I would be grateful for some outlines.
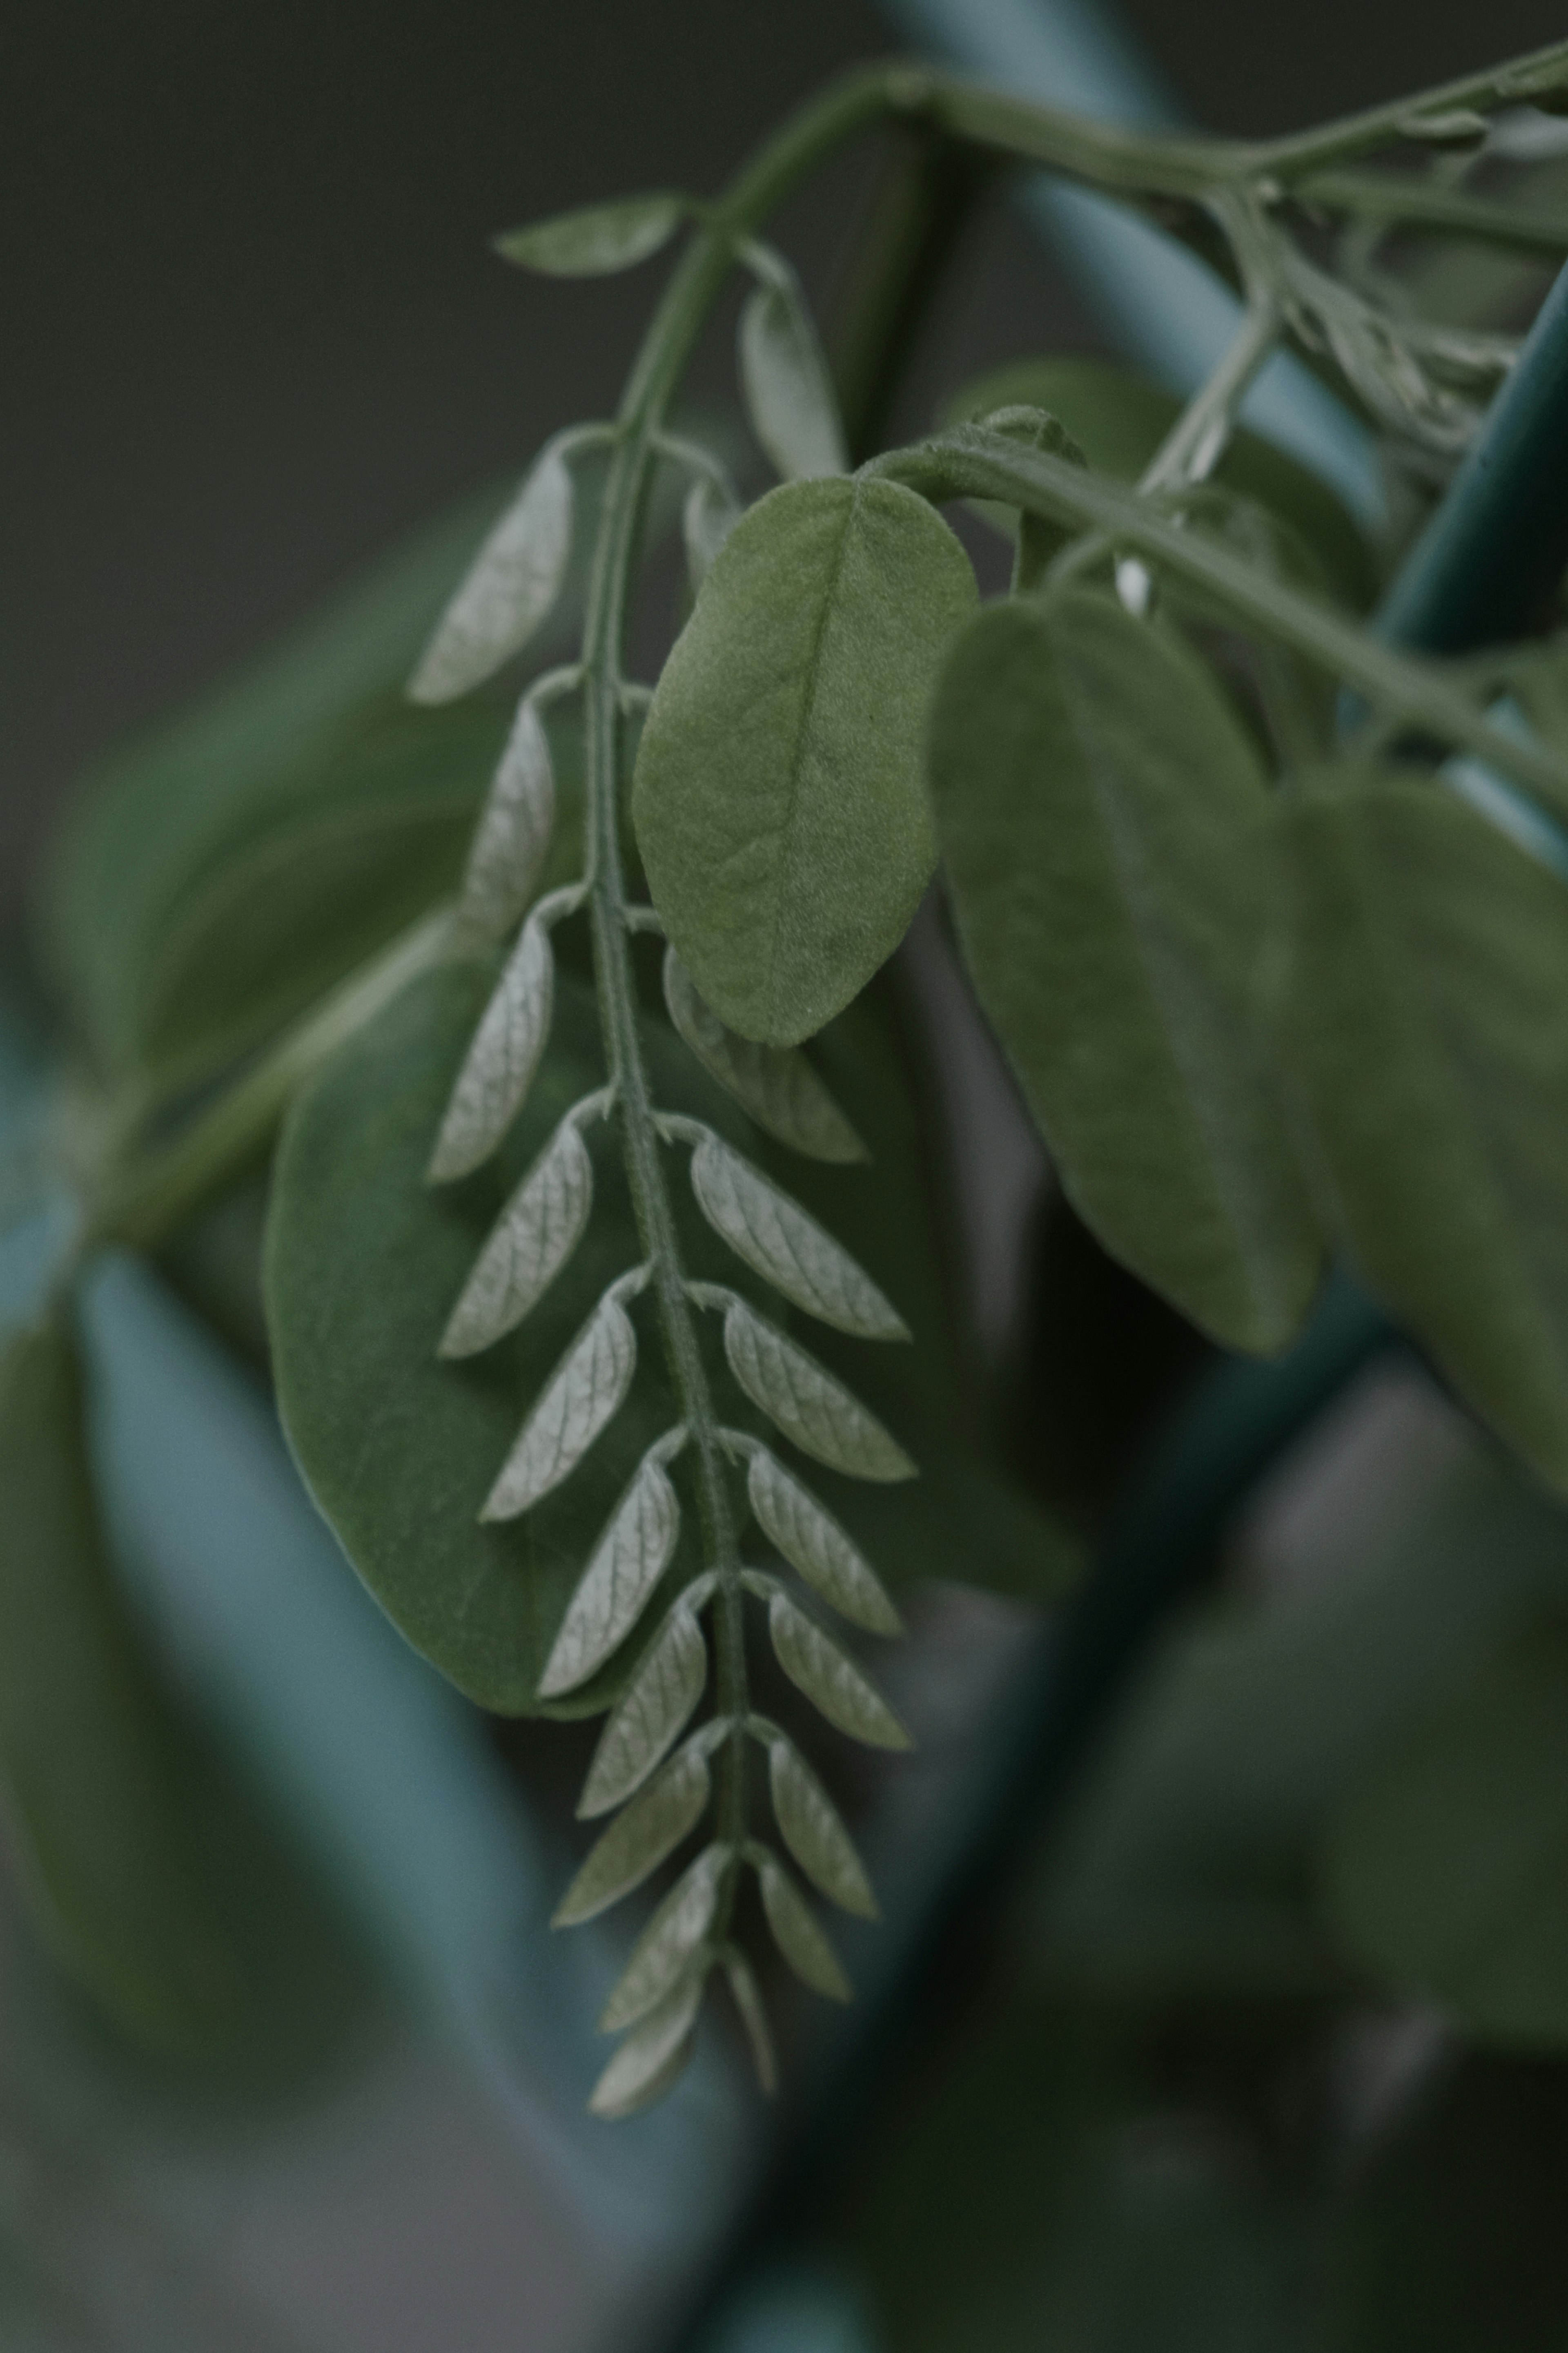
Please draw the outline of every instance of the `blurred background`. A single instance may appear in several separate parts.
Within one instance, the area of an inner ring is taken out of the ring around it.
[[[651,185],[715,186],[785,109],[842,67],[898,45],[889,19],[861,0],[795,0],[769,15],[717,6],[407,5],[10,4],[0,17],[5,241],[0,598],[0,958],[24,1001],[28,880],[71,778],[98,750],[194,692],[446,502],[516,471],[552,428],[612,406],[651,295],[641,279],[585,287],[521,279],[489,254],[491,232],[578,202]],[[756,2250],[702,2324],[725,2353],[1058,2345],[1090,2353],[1568,2343],[1551,2185],[1568,2189],[1568,2102],[1555,2064],[1452,2062],[1443,2020],[1412,2005],[1321,2011],[1326,1968],[1280,1838],[1390,1702],[1479,1622],[1470,1568],[1513,1511],[1504,1586],[1556,1599],[1557,1530],[1489,1486],[1496,1471],[1466,1423],[1404,1359],[1382,1364],[1269,1487],[1231,1544],[1226,1589],[1268,1601],[1262,1624],[1193,1626],[1158,1667],[1014,1936],[1051,1961],[1023,1990],[990,1950],[961,1957],[944,2005],[956,2034],[917,2058],[872,2117],[842,2228]],[[105,1439],[121,1534],[189,1622],[184,1640],[307,1814],[331,1782],[317,1850],[342,1863],[357,1924],[300,1996],[336,2055],[309,2094],[199,2116],[97,2054],[12,1936],[0,2042],[0,2344],[34,2353],[92,2347],[280,2353],[631,2353],[676,2325],[759,2162],[755,2103],[719,2057],[671,2112],[612,2135],[576,2121],[595,1993],[614,1973],[615,1938],[561,1956],[543,1926],[565,1851],[514,1805],[498,1759],[350,1589],[288,1477],[258,1395],[123,1270],[110,1270],[98,1346],[165,1383],[167,1419],[123,1409]],[[1121,18],[1182,107],[1216,131],[1283,131],[1556,37],[1548,0],[1322,0],[1298,12],[1127,0]],[[1106,349],[1097,311],[1010,201],[984,205],[915,366],[900,422],[919,430],[943,390],[1016,354]],[[900,1694],[931,1761],[887,1799],[886,1875],[918,1822],[934,1845],[961,1808],[966,1736],[1024,1620],[932,1601]],[[293,1718],[257,1700],[234,1660],[271,1639],[255,1596],[271,1591],[344,1676],[300,1684]],[[825,303],[862,192],[850,168],[791,208],[784,241]],[[1197,1817],[1267,1852],[1259,1886],[1219,1884],[1207,1911],[1160,1876]],[[173,1531],[139,1470],[195,1398],[211,1431],[210,1482]],[[1394,1664],[1385,1642],[1443,1523],[1463,1557],[1420,1662]],[[1380,2176],[1382,2126],[1412,2081],[1434,2082],[1429,2135]],[[1307,1705],[1313,1662],[1352,1648],[1370,1662],[1326,1728]],[[1313,2173],[1327,2103],[1336,2166],[1373,2180],[1364,2213]],[[220,1533],[227,1582],[180,1566]],[[1488,2337],[1499,2296],[1523,2314]],[[962,1026],[951,1054],[984,1060]]]

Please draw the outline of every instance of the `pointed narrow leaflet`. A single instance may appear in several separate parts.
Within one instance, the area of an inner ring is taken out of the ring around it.
[[[443,615],[411,679],[408,692],[415,702],[436,704],[454,699],[479,684],[520,651],[554,605],[570,555],[574,505],[573,482],[567,460],[556,440],[544,448],[516,498],[492,531]]]
[[[688,1968],[706,1936],[715,1913],[721,1879],[734,1850],[716,1841],[697,1857],[658,1906],[638,1938],[599,2020],[600,2031],[616,2032],[631,2027],[664,2000]]]
[[[827,1720],[849,1736],[868,1745],[897,1750],[911,1746],[910,1737],[885,1700],[841,1646],[806,1616],[782,1590],[774,1589],[769,1606],[769,1629],[776,1657],[788,1676]]]
[[[1568,1229],[1559,1208],[1568,1185],[1568,1062],[1563,1013],[1568,1002],[1568,886],[1456,797],[1426,778],[1348,766],[1307,776],[1280,812],[1292,895],[1284,1015],[1303,1140],[1326,1219],[1368,1286],[1427,1346],[1456,1388],[1558,1493],[1568,1492]]]
[[[620,1283],[606,1293],[549,1380],[532,1409],[482,1509],[480,1519],[494,1522],[517,1516],[567,1477],[624,1401],[637,1364],[636,1331],[618,1295]]]
[[[541,909],[536,909],[525,924],[482,1017],[458,1078],[433,1152],[428,1173],[431,1183],[449,1182],[470,1173],[490,1155],[521,1110],[549,1038],[553,1001],[554,958]]]
[[[458,904],[458,924],[471,938],[487,941],[501,940],[526,911],[535,892],[549,853],[555,823],[555,782],[548,739],[536,702],[531,694],[521,703],[490,787],[470,849]]]
[[[743,1039],[725,1026],[705,1003],[673,948],[668,948],[664,963],[664,993],[673,1027],[700,1061],[741,1104],[763,1131],[805,1156],[835,1165],[864,1162],[868,1156],[865,1146],[801,1049],[769,1047]]]
[[[743,305],[738,336],[741,377],[748,413],[758,441],[784,480],[847,474],[848,457],[833,386],[816,333],[791,271],[782,281],[756,287]]]
[[[689,1165],[693,1194],[709,1222],[737,1253],[792,1302],[842,1331],[870,1339],[908,1339],[909,1330],[879,1289],[816,1219],[710,1130],[696,1146]]]
[[[707,1672],[707,1646],[696,1614],[683,1599],[676,1603],[660,1632],[650,1644],[634,1679],[608,1715],[601,1734],[577,1809],[580,1818],[595,1818],[624,1801],[651,1773],[685,1726],[704,1688]]]
[[[748,1497],[758,1524],[791,1566],[846,1619],[873,1632],[892,1635],[902,1631],[902,1620],[872,1568],[837,1522],[765,1446],[754,1444],[748,1452]]]
[[[1301,1324],[1320,1279],[1322,1247],[1261,1044],[1260,952],[1278,925],[1280,881],[1267,828],[1271,802],[1255,750],[1212,679],[1173,635],[1098,594],[1071,590],[1045,608],[1022,601],[988,608],[955,646],[936,698],[928,752],[933,799],[965,961],[1074,1205],[1104,1246],[1219,1341],[1245,1350],[1279,1350]]]
[[[814,1771],[784,1736],[773,1730],[767,1737],[771,1792],[775,1817],[786,1845],[808,1877],[834,1902],[851,1914],[874,1920],[879,1913],[867,1874],[841,1818]]]
[[[637,751],[633,794],[634,824],[653,900],[681,961],[713,1013],[742,1037],[775,1047],[798,1045],[845,1008],[902,939],[936,861],[921,758],[931,688],[951,641],[975,607],[975,578],[958,539],[925,501],[897,483],[843,478],[785,484],[751,508],[726,539],[658,681]]]
[[[777,2063],[763,1997],[751,1965],[736,1945],[725,1944],[718,1956],[747,2036],[761,2091],[771,2096],[777,2088]]]
[[[798,1978],[811,1989],[831,2000],[847,2002],[853,1992],[830,1941],[806,1900],[780,1862],[765,1848],[759,1845],[749,1852],[757,1873],[764,1913],[779,1951]]]
[[[595,1842],[553,1915],[555,1927],[575,1925],[611,1906],[637,1885],[681,1842],[700,1818],[710,1794],[710,1774],[700,1739],[695,1736],[616,1819]]]
[[[737,1294],[726,1295],[723,1334],[726,1356],[739,1386],[795,1444],[827,1466],[875,1482],[895,1482],[916,1475],[916,1467],[875,1417],[805,1350],[764,1321]]]
[[[593,1166],[573,1115],[567,1115],[508,1202],[484,1246],[454,1309],[439,1346],[441,1356],[457,1359],[483,1350],[522,1321],[570,1259],[587,1225],[593,1201]]]
[[[541,1698],[558,1697],[585,1681],[610,1657],[637,1620],[673,1554],[679,1524],[679,1505],[664,1464],[670,1449],[663,1439],[648,1451],[595,1546],[566,1612],[539,1685]]]
[[[612,274],[632,267],[658,252],[674,233],[689,208],[686,199],[672,192],[661,191],[577,208],[500,235],[494,239],[494,249],[511,263],[542,274],[569,278]]]
[[[591,2112],[608,2118],[627,2116],[663,2094],[686,2063],[703,1992],[703,1974],[695,1971],[627,2037],[606,2065],[589,2100]]]

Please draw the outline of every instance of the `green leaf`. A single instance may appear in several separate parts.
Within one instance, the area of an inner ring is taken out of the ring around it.
[[[621,1276],[639,1247],[618,1155],[607,1152],[596,1171],[595,1216],[575,1253],[521,1327],[479,1356],[447,1363],[436,1352],[451,1311],[501,1204],[564,1113],[604,1078],[596,1008],[587,990],[563,978],[552,1048],[527,1108],[492,1163],[458,1186],[427,1187],[423,1166],[451,1073],[490,987],[488,970],[465,961],[418,979],[304,1091],[289,1114],[277,1158],[267,1249],[267,1297],[279,1405],[291,1444],[312,1493],[366,1582],[411,1641],[479,1704],[504,1713],[536,1713],[538,1684],[566,1608],[607,1514],[649,1444],[679,1417],[657,1351],[647,1352],[635,1391],[572,1480],[517,1522],[481,1525],[478,1515],[526,1415],[608,1284]],[[605,1705],[637,1662],[635,1638],[604,1679],[547,1711],[577,1714]]]
[[[740,516],[741,509],[709,474],[700,474],[689,491],[682,511],[682,529],[690,589],[694,597]]]
[[[784,1671],[827,1720],[847,1735],[866,1744],[892,1750],[905,1749],[912,1746],[908,1733],[881,1695],[840,1644],[810,1619],[781,1589],[773,1589],[769,1603],[769,1629],[775,1654]]]
[[[1325,1217],[1370,1287],[1424,1341],[1458,1388],[1552,1485],[1568,1489],[1568,1234],[1560,1209],[1568,1184],[1568,1071],[1561,1049],[1561,1008],[1568,993],[1568,888],[1458,799],[1425,777],[1346,767],[1310,776],[1281,815],[1292,886],[1285,1017],[1299,1089],[1299,1114]]]
[[[428,1181],[442,1184],[468,1175],[490,1156],[523,1105],[548,1041],[553,1006],[554,962],[548,926],[538,909],[528,919],[486,1007],[454,1085],[428,1166]]]
[[[760,1844],[750,1853],[757,1873],[765,1915],[778,1948],[797,1977],[808,1987],[829,1999],[844,2002],[852,1999],[852,1989],[830,1941],[801,1892],[776,1857]]]
[[[1130,366],[1086,357],[1059,356],[1008,363],[967,385],[942,406],[944,423],[972,421],[998,409],[1020,404],[1047,411],[1060,422],[1095,470],[1136,483],[1183,412],[1180,398]],[[1336,595],[1360,610],[1369,606],[1377,588],[1377,568],[1362,532],[1338,499],[1312,472],[1245,427],[1237,430],[1215,472],[1216,481],[1267,508],[1292,525],[1314,553]]]
[[[668,1010],[678,1032],[703,1065],[767,1134],[811,1158],[837,1164],[856,1163],[867,1158],[864,1145],[801,1049],[763,1046],[739,1037],[711,1012],[672,948],[666,951],[664,988]]]
[[[816,1885],[844,1910],[870,1920],[879,1915],[868,1876],[843,1821],[816,1775],[785,1736],[771,1726],[764,1736],[769,1759],[771,1797],[779,1829],[792,1854]]]
[[[583,1684],[616,1651],[637,1620],[673,1556],[680,1522],[679,1505],[664,1464],[673,1451],[668,1440],[660,1440],[647,1454],[593,1552],[553,1645],[539,1686],[542,1698],[557,1697]]]
[[[672,192],[662,191],[578,208],[503,234],[494,238],[495,250],[510,262],[538,273],[568,278],[612,274],[632,267],[651,257],[666,244],[690,211],[689,200]]]
[[[760,2088],[769,2097],[777,2090],[778,2075],[776,2058],[763,2000],[755,1975],[744,1954],[734,1944],[725,1944],[718,1955],[751,2050]]]
[[[488,944],[503,938],[531,905],[547,862],[555,824],[557,794],[549,743],[535,699],[524,697],[492,782],[468,857],[459,902],[458,923],[468,937]]]
[[[689,1865],[658,1905],[638,1938],[599,2020],[601,2032],[616,2032],[636,2024],[668,1997],[702,1946],[715,1915],[721,1875],[734,1850],[717,1841],[705,1849]]]
[[[506,1205],[475,1264],[442,1336],[439,1354],[456,1359],[482,1351],[520,1324],[570,1260],[586,1229],[593,1203],[593,1165],[577,1124],[578,1106],[563,1121]]]
[[[708,1221],[739,1256],[793,1303],[840,1330],[868,1339],[909,1339],[909,1330],[880,1290],[821,1225],[757,1168],[710,1131],[698,1142],[689,1164],[692,1190]]]
[[[636,1674],[612,1709],[599,1738],[577,1810],[581,1818],[595,1818],[618,1805],[640,1787],[684,1728],[705,1686],[708,1664],[707,1646],[696,1613],[684,1599],[677,1602],[657,1636],[650,1642]]]
[[[781,476],[789,480],[846,474],[849,461],[831,378],[813,324],[793,272],[774,257],[777,281],[757,286],[742,307],[739,329],[740,370],[747,410],[759,442]]]
[[[901,1631],[901,1620],[871,1567],[838,1523],[764,1445],[753,1444],[749,1451],[748,1497],[759,1525],[788,1563],[846,1619],[872,1631],[891,1636]]]
[[[655,900],[679,958],[719,1019],[745,1038],[784,1047],[813,1034],[855,995],[901,939],[932,868],[934,849],[919,759],[931,682],[949,642],[975,603],[973,577],[959,543],[927,504],[897,484],[843,479],[787,485],[761,501],[737,525],[711,569],[658,683],[638,751],[633,804],[638,844]]]
[[[1322,1861],[1324,1894],[1333,1926],[1353,1953],[1404,1990],[1439,2003],[1468,2034],[1534,2049],[1568,2047],[1568,1627],[1560,1618],[1527,1620],[1455,1676],[1357,1778],[1328,1829]]]
[[[900,1481],[916,1476],[916,1466],[872,1414],[813,1356],[761,1317],[743,1299],[717,1286],[706,1286],[711,1303],[723,1306],[724,1349],[731,1371],[745,1394],[793,1442],[819,1461],[856,1478],[881,1482]]]
[[[701,1816],[710,1799],[710,1778],[701,1733],[691,1739],[629,1803],[595,1842],[554,1914],[552,1926],[574,1926],[613,1905],[642,1882],[687,1836]]]
[[[968,968],[1077,1208],[1105,1246],[1215,1337],[1235,1347],[1276,1351],[1300,1328],[1318,1283],[1321,1253],[1285,1123],[1272,1098],[1262,1052],[1258,966],[1279,892],[1265,820],[1269,805],[1256,755],[1213,681],[1184,647],[1102,596],[1074,592],[1044,609],[1014,604],[986,611],[961,638],[942,680],[931,734],[931,786]]]
[[[521,652],[553,607],[563,581],[572,552],[574,486],[560,435],[546,444],[515,497],[486,539],[441,617],[409,681],[408,693],[416,703],[443,703],[468,692]]]
[[[189,1718],[164,1680],[113,1571],[99,1521],[83,1423],[82,1379],[72,1335],[61,1325],[13,1333],[0,1350],[0,1492],[5,1499],[5,1539],[0,1550],[0,1804],[11,1862],[32,1921],[61,1966],[115,2032],[202,2092],[277,2091],[333,2060],[372,1988],[363,1959],[341,1919],[266,1819],[226,1758]]]
[[[606,1291],[543,1387],[498,1476],[479,1515],[485,1521],[504,1521],[522,1514],[567,1479],[622,1407],[630,1389],[637,1360],[637,1333],[624,1304],[626,1277],[618,1278]]]
[[[675,1989],[624,2042],[604,2071],[589,2100],[590,2111],[607,2119],[620,2119],[637,2112],[661,2097],[678,2077],[689,2060],[703,1989],[703,1973],[699,1970]]]

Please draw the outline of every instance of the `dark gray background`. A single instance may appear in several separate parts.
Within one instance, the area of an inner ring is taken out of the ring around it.
[[[559,9],[485,0],[8,0],[0,22],[5,353],[0,441],[0,687],[5,782],[0,807],[0,902],[13,911],[52,805],[91,749],[199,683],[397,532],[457,491],[520,462],[552,426],[611,406],[651,284],[560,288],[515,276],[488,254],[488,233],[543,210],[647,184],[715,185],[784,107],[841,66],[890,45],[866,0],[788,0],[769,11],[698,0],[677,7],[587,0]],[[1320,0],[1294,9],[1133,0],[1127,13],[1194,113],[1219,129],[1283,128],[1548,40],[1563,29],[1551,0],[1496,0],[1485,9],[1395,0]],[[978,268],[946,319],[956,368],[1091,332],[1021,227],[998,209],[977,232]],[[854,187],[841,178],[793,222],[798,258],[817,283],[831,269]]]

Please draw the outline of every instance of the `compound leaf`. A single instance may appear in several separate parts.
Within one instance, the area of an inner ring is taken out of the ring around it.
[[[613,274],[648,259],[668,242],[689,210],[689,201],[674,192],[660,191],[579,208],[502,234],[494,239],[495,249],[507,260],[537,273],[567,278]]]
[[[731,533],[662,672],[638,749],[633,802],[637,839],[654,898],[679,957],[717,1017],[744,1038],[784,1047],[811,1035],[852,998],[903,936],[936,855],[919,757],[931,681],[953,635],[975,604],[974,578],[957,538],[914,492],[885,481],[839,479],[784,485],[751,509]]]
[[[844,1618],[871,1631],[889,1635],[901,1632],[901,1620],[868,1562],[837,1522],[767,1448],[757,1443],[751,1451],[748,1465],[748,1496],[757,1522],[783,1556]]]
[[[1292,892],[1284,1007],[1303,1139],[1325,1218],[1371,1288],[1427,1345],[1458,1390],[1559,1492],[1568,1488],[1568,1233],[1558,1208],[1568,1182],[1568,1071],[1562,1013],[1568,997],[1568,892],[1562,880],[1429,778],[1345,766],[1309,776],[1281,814]]]
[[[484,1504],[480,1517],[490,1522],[510,1519],[528,1510],[567,1478],[624,1403],[637,1366],[637,1333],[621,1301],[619,1282],[607,1291],[559,1364],[528,1417]]]
[[[577,1810],[581,1818],[593,1818],[609,1810],[632,1794],[659,1762],[686,1725],[704,1688],[707,1673],[707,1647],[695,1611],[679,1601],[647,1650],[635,1677],[615,1704],[600,1736]]]
[[[732,1850],[717,1841],[703,1850],[660,1903],[637,1939],[600,2018],[600,2031],[613,2033],[634,2025],[664,2000],[688,1968],[705,1940],[716,1909],[720,1881]]]
[[[808,1987],[829,1999],[845,2002],[852,1998],[852,1989],[830,1941],[799,1889],[780,1862],[764,1848],[758,1847],[753,1856],[765,1915],[779,1950],[797,1977]]]
[[[536,913],[529,918],[488,1003],[452,1090],[427,1171],[431,1183],[445,1183],[468,1175],[489,1157],[523,1105],[548,1040],[553,1004],[554,961],[548,931]]]
[[[983,613],[956,647],[938,696],[929,754],[938,819],[966,962],[1076,1208],[1106,1247],[1225,1345],[1266,1352],[1281,1348],[1301,1324],[1320,1278],[1322,1250],[1285,1118],[1272,1093],[1262,1049],[1259,959],[1280,892],[1265,821],[1270,806],[1256,755],[1215,685],[1186,649],[1103,596],[1077,592],[1043,609],[1015,603]]]
[[[477,1260],[443,1335],[439,1354],[453,1360],[484,1350],[522,1321],[569,1261],[587,1226],[593,1201],[593,1166],[573,1113],[568,1114],[509,1200]]]
[[[709,1072],[717,1079],[766,1134],[808,1157],[831,1164],[855,1164],[867,1158],[865,1146],[801,1049],[769,1047],[742,1038],[723,1024],[706,1004],[672,947],[668,950],[663,966],[666,1004],[677,1031]]]
[[[863,1866],[839,1815],[816,1775],[784,1735],[774,1732],[767,1738],[771,1793],[776,1820],[786,1845],[808,1877],[838,1906],[858,1916],[874,1920],[878,1915],[876,1902]]]
[[[710,1776],[700,1736],[694,1736],[629,1803],[596,1841],[553,1915],[554,1926],[573,1926],[606,1909],[641,1883],[684,1839],[700,1818],[710,1798]]]
[[[594,1550],[561,1627],[539,1684],[542,1698],[557,1697],[584,1683],[613,1654],[637,1620],[673,1555],[680,1520],[679,1503],[664,1464],[668,1453],[668,1442],[660,1440],[643,1461]]]
[[[691,1186],[699,1204],[711,1226],[741,1257],[790,1301],[843,1332],[871,1339],[908,1339],[908,1328],[879,1288],[823,1226],[741,1155],[710,1132],[697,1144],[690,1163]]]
[[[744,1300],[727,1293],[723,1333],[726,1356],[735,1378],[749,1398],[801,1450],[832,1468],[864,1480],[890,1482],[916,1476],[916,1466],[872,1414],[810,1355],[758,1315]]]
[[[759,442],[781,476],[787,480],[846,474],[849,461],[833,385],[812,321],[792,273],[781,282],[760,285],[748,297],[741,315],[738,340],[741,376],[748,414]]]
[[[572,547],[574,493],[570,466],[558,440],[552,440],[540,454],[517,495],[488,536],[442,616],[409,681],[408,693],[418,703],[441,703],[468,692],[519,653],[553,607],[566,572]]]

